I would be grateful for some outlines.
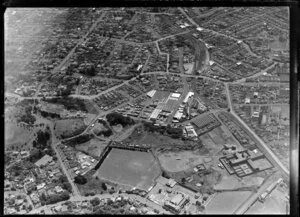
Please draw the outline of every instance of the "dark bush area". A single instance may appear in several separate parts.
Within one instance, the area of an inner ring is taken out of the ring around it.
[[[44,101],[51,103],[57,104],[61,104],[68,110],[74,110],[79,111],[88,112],[88,109],[87,111],[85,103],[83,99],[74,98],[70,97],[59,97],[55,98],[45,99]]]
[[[41,199],[41,203],[42,205],[47,204],[53,204],[57,203],[61,201],[67,200],[71,197],[70,196],[67,192],[64,192],[60,194],[51,195],[47,197],[45,194],[42,194]]]
[[[68,145],[74,147],[79,144],[81,144],[87,142],[93,138],[93,135],[91,134],[84,134],[66,141],[63,141],[63,144]]]
[[[41,115],[45,118],[49,118],[48,117],[55,119],[53,118],[60,118],[60,115],[53,113],[46,112],[44,111],[40,111]]]
[[[32,114],[32,107],[34,104],[35,103],[34,100],[31,99],[29,100],[26,99],[21,101],[16,104],[16,107],[21,108],[23,110],[21,114],[16,118],[18,123],[21,122],[28,123],[26,124],[33,125],[36,120],[36,119]]]
[[[144,129],[149,132],[159,132],[159,133],[167,135],[175,139],[182,138],[183,134],[182,129],[180,128],[171,128],[169,124],[167,127],[163,126],[156,126],[151,123],[145,122],[143,122],[144,126]]]
[[[48,146],[48,142],[50,138],[50,133],[47,131],[43,132],[45,131],[40,130],[37,132],[37,136],[36,138],[33,142],[33,147],[37,148],[38,149],[42,150]]]
[[[114,112],[114,113],[107,114],[106,118],[107,120],[110,124],[112,126],[120,124],[124,127],[128,125],[131,125],[135,123],[135,121],[129,117],[126,117],[118,113]]]
[[[87,179],[83,176],[81,175],[77,175],[74,180],[75,183],[83,185],[87,183]]]

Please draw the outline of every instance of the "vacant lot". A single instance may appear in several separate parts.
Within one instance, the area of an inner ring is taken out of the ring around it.
[[[167,171],[172,172],[177,172],[190,169],[199,164],[203,163],[205,156],[200,156],[197,152],[193,151],[184,151],[180,152],[170,152],[164,153],[158,156],[160,162],[162,167]]]
[[[218,193],[209,203],[206,207],[206,214],[233,214],[234,211],[250,196],[252,192],[248,191],[233,191],[231,192],[226,192]]]
[[[213,141],[216,145],[221,145],[221,146],[225,144],[225,143],[229,144],[233,144],[238,146],[236,147],[241,147],[239,143],[236,141],[234,139],[228,131],[229,130],[224,127],[225,126],[221,126],[214,129],[210,132],[208,134]]]
[[[77,135],[81,133],[85,130],[86,126],[84,123],[84,120],[81,118],[77,118],[75,119],[67,119],[59,120],[55,121],[55,133],[58,138],[66,138],[71,137]]]
[[[92,139],[89,141],[76,146],[75,148],[80,151],[83,151],[89,154],[90,156],[99,157],[104,148],[107,146],[108,142],[104,141],[101,141],[97,139]]]
[[[240,179],[235,176],[225,175],[226,176],[222,176],[222,178],[221,182],[215,185],[214,188],[214,189],[219,190],[233,190],[244,187],[259,186],[261,185],[264,179],[260,177],[247,176],[242,179]]]
[[[147,190],[155,184],[155,180],[160,174],[160,168],[158,163],[150,153],[144,152],[133,151],[118,149],[112,149],[103,163],[100,167],[96,174],[99,178],[104,179],[121,184],[129,186],[136,187],[140,189]]]

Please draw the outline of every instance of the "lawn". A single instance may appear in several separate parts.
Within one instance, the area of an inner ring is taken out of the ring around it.
[[[245,202],[248,197],[253,193],[249,191],[233,191],[231,192],[225,192],[219,193],[210,201],[206,207],[206,214],[233,214],[233,213],[241,204]]]
[[[160,174],[160,168],[158,163],[152,155],[151,153],[145,152],[134,151],[118,149],[113,148],[110,152],[100,167],[96,174],[100,179],[108,180],[119,184],[138,188],[143,190],[147,190],[155,184],[155,180]]]

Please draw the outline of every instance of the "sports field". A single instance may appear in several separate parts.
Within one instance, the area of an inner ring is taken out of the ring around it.
[[[101,179],[105,179],[110,181],[124,185],[135,187],[143,190],[147,190],[155,184],[155,180],[160,174],[160,168],[158,162],[154,158],[151,153],[135,151],[126,150],[113,148],[110,152],[97,172],[97,176]]]

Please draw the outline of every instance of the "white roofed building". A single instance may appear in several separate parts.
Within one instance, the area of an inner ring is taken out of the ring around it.
[[[156,90],[152,90],[148,92],[147,95],[148,96],[151,98],[153,97],[156,92]]]

